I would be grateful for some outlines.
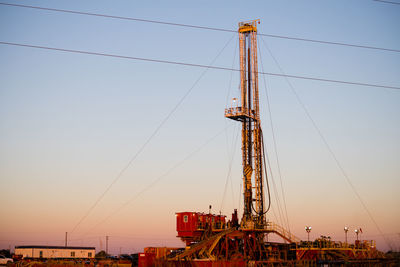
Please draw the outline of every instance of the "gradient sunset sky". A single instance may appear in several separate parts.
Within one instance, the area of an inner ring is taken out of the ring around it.
[[[12,248],[16,245],[63,245],[65,232],[69,232],[69,245],[95,246],[98,251],[105,248],[105,236],[109,236],[110,253],[137,253],[147,246],[183,246],[175,231],[175,211],[207,211],[212,204],[212,212],[230,215],[234,208],[242,209],[240,131],[239,124],[224,118],[224,110],[239,93],[239,77],[237,72],[190,67],[13,46],[0,43],[0,248]],[[354,228],[362,228],[361,239],[376,239],[379,250],[400,249],[400,90],[313,81],[270,76],[259,77],[260,99],[265,143],[273,177],[272,207],[267,218],[288,228],[299,237],[306,240],[305,225],[312,225],[311,239],[324,235],[344,241],[343,226],[350,226],[348,240],[354,242]],[[286,0],[262,1],[82,1],[8,0],[12,3],[235,30],[239,21],[260,19],[259,33],[397,49],[397,52],[314,43],[262,36],[258,42],[261,53],[259,60],[259,71],[394,86],[400,88],[400,5],[372,1],[290,1]],[[206,30],[0,5],[0,42],[7,42],[207,65],[238,68],[237,33]],[[348,178],[343,173],[303,108],[307,110]],[[277,151],[272,137],[266,90],[268,91]],[[191,88],[190,92],[172,114],[168,115]]]

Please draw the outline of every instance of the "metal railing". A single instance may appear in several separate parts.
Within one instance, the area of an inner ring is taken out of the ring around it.
[[[225,116],[247,116],[252,117],[254,114],[254,110],[249,110],[248,108],[238,107],[230,107],[225,109]]]
[[[301,239],[292,234],[292,233],[281,226],[275,223],[271,222],[267,222],[266,227],[265,225],[265,230],[267,230],[271,232],[275,232],[276,233],[288,241],[291,242],[297,243],[301,241]]]
[[[256,20],[245,21],[237,23],[239,24],[239,27],[246,26],[246,25],[250,25],[254,27],[256,27],[257,23],[261,22],[260,21],[260,19],[256,19]]]

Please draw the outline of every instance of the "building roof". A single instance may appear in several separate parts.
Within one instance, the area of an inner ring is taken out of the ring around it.
[[[51,249],[74,249],[91,250],[95,250],[95,247],[88,247],[70,246],[51,246],[45,245],[47,246],[39,245],[34,245],[30,246],[15,246],[15,249],[20,248],[34,248]]]

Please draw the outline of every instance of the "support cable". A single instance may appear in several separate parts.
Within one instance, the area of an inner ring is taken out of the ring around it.
[[[78,222],[74,227],[70,233],[74,232],[77,228],[87,217],[93,210],[106,194],[132,164],[141,153],[148,144],[155,136],[163,126],[175,112],[195,87],[208,70],[208,68],[206,68],[199,77],[193,84],[186,92],[172,109],[156,128],[132,158],[128,162],[122,170],[118,174],[106,189],[84,215]],[[234,37],[232,36],[219,52],[215,58],[212,61],[210,65],[214,64],[214,63]]]
[[[266,95],[267,104],[269,117],[271,126],[271,132],[273,141],[276,160],[281,189],[281,192],[284,205],[284,210],[286,217],[286,222],[288,229],[289,233],[291,233],[290,229],[290,225],[287,211],[286,198],[282,180],[282,175],[278,153],[277,144],[275,134],[274,126],[272,116],[271,106],[270,102],[269,97],[266,80],[264,75],[263,74],[264,87]],[[264,70],[261,51],[260,49],[261,45],[258,45],[259,49],[260,59],[262,70],[264,73]]]
[[[227,149],[228,161],[231,154],[232,153],[234,153],[236,145],[235,137],[236,135],[236,140],[237,138],[237,134],[235,135],[235,134],[236,130],[234,130],[232,138],[232,143],[231,147],[232,151],[229,151],[228,134],[226,134],[226,139]],[[230,105],[229,104],[229,98],[231,90],[233,74],[233,71],[230,71],[230,76],[228,88],[226,98],[226,106]],[[230,174],[229,178],[231,187],[232,200],[233,206],[235,202],[233,184],[232,180],[232,176]],[[232,63],[231,67],[233,70],[236,58],[236,54],[238,46],[236,45],[235,44],[234,54]],[[231,167],[229,167],[229,174],[231,171]],[[228,122],[227,120],[226,120],[225,121],[226,126]],[[222,210],[223,203],[222,205],[221,203],[221,209],[219,210]],[[222,203],[223,202],[224,202],[224,195]],[[232,157],[231,162],[233,161]]]
[[[236,44],[235,46],[234,55],[231,67],[230,78],[229,82],[228,91],[226,97],[226,105],[230,104],[229,103],[229,97],[230,95],[232,82],[233,74],[234,71],[233,71],[236,59],[237,50],[238,46]]]
[[[230,182],[231,190],[232,201],[232,205],[234,205],[235,201],[235,197],[233,183],[233,179],[231,174],[230,176],[230,180],[229,178]],[[232,146],[232,153],[236,152],[235,151],[235,148],[237,143],[237,139],[239,134],[239,131],[237,130],[236,137],[236,139],[233,145]],[[232,163],[233,165],[233,160],[235,159],[232,159]],[[240,127],[238,126],[237,126],[237,129]]]
[[[221,212],[224,204],[224,202],[228,185],[229,180],[231,180],[231,174],[234,157],[235,156],[234,149],[232,149],[229,161],[228,171],[225,183],[225,185],[222,198],[220,209]],[[238,135],[239,131],[237,131],[236,133],[236,137],[234,140],[234,144],[232,145],[236,146],[239,134]],[[232,188],[232,184],[231,182],[231,186]]]
[[[232,160],[231,167],[232,165],[234,160],[235,150],[236,147],[239,134],[239,125],[236,125],[236,127],[234,131],[234,134],[236,131],[236,134],[233,135],[232,140],[232,152],[231,152],[233,157]],[[231,190],[232,200],[232,204],[233,206],[235,202],[234,191],[233,182],[232,173],[230,176],[230,182]],[[233,138],[235,135],[235,140],[233,140]]]
[[[225,127],[216,134],[207,140],[201,145],[190,153],[185,157],[170,168],[164,173],[157,178],[151,183],[120,206],[89,230],[82,236],[86,235],[105,222],[114,216],[137,199],[146,192],[148,191],[163,179],[169,175],[175,170],[184,164],[188,160],[196,154],[213,141],[230,127],[232,126],[232,124]]]
[[[172,26],[184,27],[191,28],[224,32],[232,32],[237,33],[237,31],[235,30],[211,27],[195,25],[169,22],[137,18],[136,18],[94,13],[78,11],[71,10],[50,8],[37,6],[26,5],[10,3],[0,2],[0,5],[41,10],[74,14],[101,17],[112,19],[126,20],[130,21],[134,21],[147,23],[160,24]],[[304,38],[295,37],[280,35],[266,34],[258,33],[258,35],[267,37],[299,41],[309,42],[330,45],[342,46],[349,47],[366,49],[382,51],[393,52],[400,52],[400,49],[395,49],[379,47],[346,43],[321,40]],[[389,1],[379,0],[375,0],[375,1],[394,4],[400,4],[395,2]]]
[[[69,49],[35,45],[19,43],[8,42],[0,41],[0,44],[13,46],[34,48],[39,49],[50,50],[62,52],[67,52],[71,53],[84,54],[117,58],[123,59],[143,61],[177,65],[204,68],[211,69],[234,71],[240,72],[240,70],[231,68],[199,64],[190,63],[173,61],[156,59],[137,57],[121,55],[78,50]],[[368,83],[348,81],[306,76],[296,75],[281,74],[277,73],[263,72],[258,72],[258,74],[263,75],[267,75],[272,76],[293,78],[297,79],[310,80],[322,82],[337,83],[342,84],[382,88],[400,90],[400,86],[394,86]]]
[[[276,215],[274,211],[274,207],[272,205],[272,209],[274,213],[276,218],[281,226],[284,226],[285,221],[284,218],[280,200],[274,177],[272,170],[272,166],[267,153],[265,156],[270,172],[271,176],[271,180],[273,187],[275,193],[274,194],[276,203],[277,203],[278,214]]]
[[[329,153],[335,162],[338,168],[347,182],[350,186],[352,190],[357,197],[366,212],[374,224],[376,228],[383,238],[388,246],[391,248],[391,243],[387,240],[372,214],[368,208],[355,187],[344,169],[329,144],[309,112],[305,105],[302,101],[300,97],[297,93],[293,86],[287,78],[286,80],[292,92],[302,108],[308,118],[323,142],[327,149]],[[282,73],[284,73],[280,65],[262,38],[261,38],[265,46],[273,59]]]

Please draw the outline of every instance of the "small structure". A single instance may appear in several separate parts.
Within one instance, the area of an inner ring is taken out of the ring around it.
[[[85,259],[94,258],[95,254],[95,247],[87,247],[65,246],[41,246],[36,245],[32,246],[15,246],[15,255],[19,255],[23,258],[45,258],[62,259],[83,258]]]
[[[195,242],[200,241],[202,237],[204,238],[205,233],[210,233],[208,234],[219,232],[225,230],[226,224],[226,216],[222,215],[207,214],[198,212],[177,212],[176,215],[178,237],[180,237],[182,241],[186,242],[187,246]]]
[[[167,258],[167,257],[174,256],[184,251],[184,248],[170,247],[148,247],[144,248],[144,253],[139,253],[138,258],[138,265],[136,265],[140,267],[153,266],[163,266],[164,261],[161,261]],[[158,263],[159,265],[156,264]]]

